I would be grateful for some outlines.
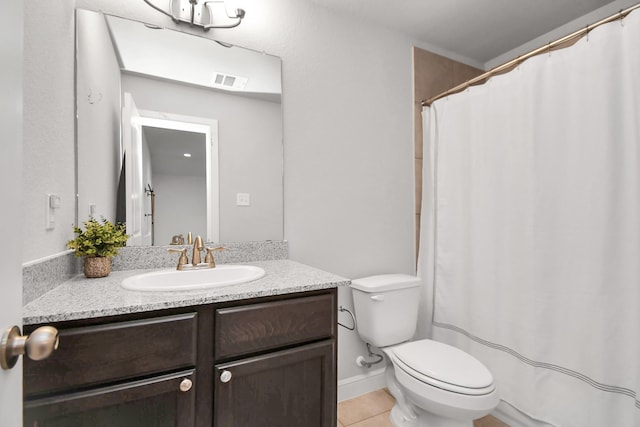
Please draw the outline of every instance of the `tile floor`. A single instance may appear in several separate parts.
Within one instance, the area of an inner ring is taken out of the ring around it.
[[[389,413],[394,403],[394,399],[386,389],[382,389],[348,400],[338,403],[338,427],[393,427],[389,419]],[[510,427],[493,416],[487,416],[473,422],[475,427]]]

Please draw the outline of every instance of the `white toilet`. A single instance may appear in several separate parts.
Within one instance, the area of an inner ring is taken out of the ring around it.
[[[351,285],[359,335],[366,342],[381,349],[385,353],[387,361],[386,372],[387,386],[397,401],[391,412],[391,421],[395,427],[471,427],[474,420],[487,414],[497,406],[499,398],[491,373],[482,363],[470,355],[452,346],[428,339],[409,342],[416,330],[420,292],[420,282],[418,277],[402,274],[385,274],[353,280]]]

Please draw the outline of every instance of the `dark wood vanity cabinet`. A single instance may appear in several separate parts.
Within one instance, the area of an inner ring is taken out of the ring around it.
[[[336,289],[186,308],[66,322],[54,324],[60,331],[60,347],[49,358],[38,362],[24,359],[24,425],[30,427],[56,426],[127,427],[155,426],[202,427],[219,427],[336,426]],[[29,332],[39,325],[24,328]]]

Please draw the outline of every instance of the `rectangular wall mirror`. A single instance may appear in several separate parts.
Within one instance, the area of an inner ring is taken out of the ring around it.
[[[77,217],[80,223],[91,217],[126,222],[130,245],[170,245],[181,234],[185,239],[189,232],[215,242],[239,242],[283,239],[283,154],[281,61],[278,57],[206,38],[97,12],[78,9],[76,13]]]

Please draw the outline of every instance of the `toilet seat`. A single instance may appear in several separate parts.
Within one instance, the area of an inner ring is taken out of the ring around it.
[[[496,389],[491,373],[483,364],[472,356],[452,346],[432,340],[424,340],[409,342],[385,349],[390,353],[394,365],[416,380],[433,387],[460,394],[478,396],[492,393]]]

